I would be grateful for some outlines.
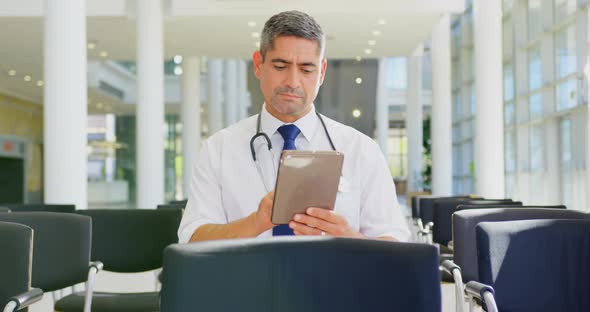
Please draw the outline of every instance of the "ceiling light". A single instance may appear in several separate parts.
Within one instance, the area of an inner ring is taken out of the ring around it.
[[[368,43],[370,46],[375,46],[376,45],[376,41],[374,40],[369,40]]]
[[[380,36],[381,35],[381,31],[377,30],[375,30],[372,32],[374,36]]]
[[[257,32],[254,32],[250,35],[254,38],[259,38],[260,36],[261,35]]]
[[[181,64],[183,60],[183,57],[180,55],[175,55],[173,59],[174,63],[177,64]]]
[[[372,52],[372,50],[370,49],[366,49],[364,50],[365,54],[371,54]]]
[[[361,60],[362,62],[362,57],[361,56],[357,56],[356,59],[356,61],[360,62]]]
[[[361,111],[358,109],[354,109],[352,112],[352,116],[355,118],[359,118],[361,115]]]
[[[87,48],[90,50],[92,50],[96,48],[96,43],[92,42],[90,42],[87,44]]]
[[[16,70],[12,69],[8,70],[8,75],[11,76],[15,76],[16,74]]]
[[[387,23],[386,20],[382,19],[379,19],[377,23],[380,25],[385,25]]]
[[[25,75],[23,79],[24,79],[24,81],[30,82],[31,80],[31,76],[29,75]]]
[[[357,77],[355,80],[356,84],[362,84],[362,78],[361,77]]]
[[[259,41],[255,43],[256,48],[260,48],[260,42]]]
[[[255,21],[249,21],[248,24],[249,27],[255,27],[257,25]]]
[[[101,51],[99,55],[104,58],[108,57],[108,52],[104,51]]]
[[[44,82],[42,80],[38,80],[36,84],[36,85],[40,87],[44,85]]]
[[[183,71],[182,67],[179,66],[175,66],[174,70],[174,74],[178,76],[182,75]]]

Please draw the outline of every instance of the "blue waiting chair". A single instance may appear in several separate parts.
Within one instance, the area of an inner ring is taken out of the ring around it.
[[[550,312],[557,311],[590,311],[590,228],[590,220],[524,220],[522,221],[494,222],[482,222],[477,227],[477,240],[479,275],[479,283],[473,282],[467,283],[466,288],[473,304],[474,299],[482,300],[488,311]]]

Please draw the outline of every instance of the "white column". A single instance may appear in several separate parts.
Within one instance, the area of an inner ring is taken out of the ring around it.
[[[451,63],[450,36],[450,19],[449,15],[444,15],[434,28],[432,33],[431,46],[433,96],[431,129],[432,151],[432,194],[439,196],[447,196],[452,194],[452,152],[451,129]]]
[[[162,9],[160,0],[143,0],[137,2],[137,89],[137,126],[136,130],[137,142],[137,202],[138,208],[155,208],[159,204],[164,204],[164,142],[163,138],[164,112],[163,43],[163,36]]]
[[[586,161],[585,165],[586,169],[586,202],[590,204],[590,109],[587,105],[586,110]],[[585,63],[584,70],[586,85],[586,100],[588,101],[590,98],[590,8],[588,8],[587,13],[586,21],[586,25],[587,33],[585,54],[586,58]]]
[[[476,194],[486,198],[504,198],[504,151],[503,128],[503,109],[502,44],[502,0],[475,0],[473,6],[475,87],[475,101],[476,105],[475,120],[474,154],[475,174],[475,186]]]
[[[225,126],[229,126],[235,123],[238,119],[238,107],[239,99],[238,92],[239,88],[238,83],[238,64],[236,60],[231,59],[224,62],[224,85],[225,89],[224,96],[225,97],[224,104],[224,121]]]
[[[375,119],[376,121],[376,130],[377,142],[381,149],[386,159],[387,157],[387,141],[389,126],[389,115],[387,99],[386,76],[386,58],[380,58],[378,66],[378,72],[376,113]]]
[[[408,181],[407,185],[409,191],[422,191],[422,180],[421,176],[422,172],[423,133],[422,122],[423,117],[422,100],[422,65],[423,47],[421,44],[408,59],[408,81],[406,111],[406,125],[408,140]]]
[[[187,198],[192,174],[192,169],[196,161],[201,138],[201,114],[200,91],[200,57],[186,57],[183,62],[182,89],[182,95],[181,118],[182,124],[183,168],[183,196]]]
[[[44,187],[45,194],[44,202],[51,204],[75,204],[77,209],[87,209],[87,78],[86,33],[86,1],[47,0],[44,3],[45,14],[44,35]]]
[[[222,87],[222,74],[223,64],[221,60],[215,59],[211,59],[208,63],[208,78],[209,82],[208,89],[208,134],[209,136],[222,129],[223,127],[222,102],[223,100]]]
[[[248,110],[251,105],[250,101],[250,97],[247,85],[248,79],[247,63],[243,60],[239,60],[238,66],[239,88],[239,93],[238,116],[238,121],[248,117]]]

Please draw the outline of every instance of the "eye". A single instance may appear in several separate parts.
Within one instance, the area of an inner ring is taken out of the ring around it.
[[[314,70],[310,69],[304,69],[306,68],[302,69],[302,72],[306,74],[310,74],[314,72]]]
[[[279,66],[275,65],[274,67],[275,69],[281,71],[279,70],[283,70],[287,67],[285,66]]]

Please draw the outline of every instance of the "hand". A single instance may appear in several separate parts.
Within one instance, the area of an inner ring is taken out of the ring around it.
[[[260,202],[258,209],[255,213],[255,218],[254,218],[256,226],[257,231],[260,233],[264,232],[272,228],[276,225],[271,222],[271,218],[274,196],[274,191],[271,191],[264,196]]]
[[[332,211],[325,209],[312,207],[307,209],[305,214],[296,214],[293,219],[289,224],[290,228],[293,229],[295,235],[326,235],[344,237],[365,238],[362,234],[353,230],[344,217]]]

